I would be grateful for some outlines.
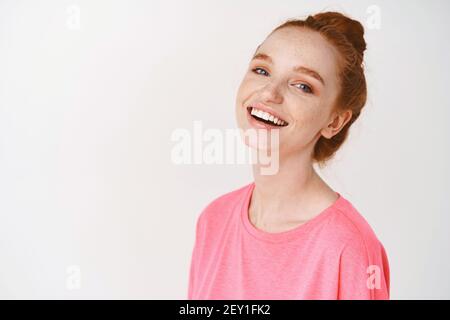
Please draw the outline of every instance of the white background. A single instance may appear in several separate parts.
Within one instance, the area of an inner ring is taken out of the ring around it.
[[[210,200],[253,181],[249,165],[174,165],[171,160],[171,133],[178,128],[193,129],[193,120],[201,120],[205,128],[235,128],[234,107],[235,95],[252,53],[270,31],[286,19],[328,10],[337,10],[361,21],[366,27],[366,73],[370,97],[361,117],[351,129],[351,136],[333,162],[321,173],[332,187],[346,196],[367,219],[388,252],[391,270],[391,295],[393,299],[450,298],[450,187],[449,152],[450,84],[448,1],[172,1],[0,1],[0,298],[101,298],[184,299],[187,295],[188,274],[197,216]],[[380,29],[367,27],[371,4],[380,9]]]

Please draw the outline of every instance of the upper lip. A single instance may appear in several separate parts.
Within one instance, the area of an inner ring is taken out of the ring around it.
[[[261,110],[273,115],[274,116],[288,123],[279,113],[268,107],[258,102],[255,102],[248,105],[247,108],[254,107],[257,109]]]

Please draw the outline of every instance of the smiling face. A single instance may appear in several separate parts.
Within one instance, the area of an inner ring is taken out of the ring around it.
[[[319,32],[297,27],[287,27],[275,31],[268,36],[263,43],[259,46],[239,87],[236,100],[236,117],[239,128],[245,130],[263,128],[270,130],[279,129],[279,149],[280,155],[284,155],[301,152],[312,152],[315,143],[322,134],[329,139],[338,132],[346,122],[349,115],[335,116],[334,105],[340,89],[338,74],[339,53]]]

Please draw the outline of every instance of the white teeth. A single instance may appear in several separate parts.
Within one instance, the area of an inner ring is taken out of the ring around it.
[[[287,124],[286,122],[266,112],[257,109],[252,107],[251,111],[251,115],[253,115],[261,119],[272,122],[273,123],[280,126],[283,126]]]

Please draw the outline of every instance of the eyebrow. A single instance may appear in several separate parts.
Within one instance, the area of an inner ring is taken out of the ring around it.
[[[293,72],[298,72],[307,74],[316,79],[322,83],[322,85],[326,85],[323,79],[318,72],[315,71],[309,68],[302,66],[297,66],[293,68]],[[257,59],[266,61],[270,63],[274,63],[273,62],[272,58],[268,55],[263,53],[258,53],[253,56],[252,60]]]

